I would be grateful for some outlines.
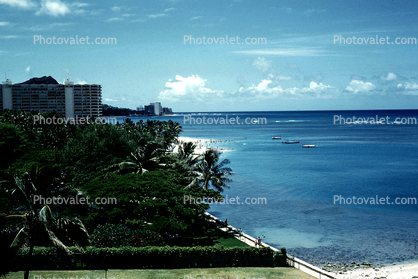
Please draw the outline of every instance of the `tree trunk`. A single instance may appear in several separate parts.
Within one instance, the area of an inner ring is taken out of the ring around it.
[[[30,264],[30,260],[33,252],[34,246],[33,241],[31,241],[29,253],[28,253],[26,261],[26,268],[24,274],[24,279],[29,279]]]

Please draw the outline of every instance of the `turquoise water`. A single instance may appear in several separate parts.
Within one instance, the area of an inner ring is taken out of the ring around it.
[[[251,125],[211,125],[183,123],[189,114],[152,118],[162,120],[171,119],[180,123],[184,131],[181,136],[229,141],[219,143],[217,147],[234,150],[225,152],[222,156],[228,158],[235,173],[230,189],[226,189],[223,194],[229,197],[239,197],[240,201],[250,198],[262,198],[265,202],[258,204],[212,204],[209,212],[222,220],[228,218],[228,223],[255,237],[260,236],[263,241],[277,248],[286,247],[290,253],[314,263],[321,262],[359,262],[363,261],[382,264],[418,260],[418,204],[399,205],[391,204],[397,198],[418,198],[418,124],[392,124],[396,117],[418,117],[418,110],[393,110],[388,111],[346,111],[282,112],[241,112],[194,114],[195,119],[206,117],[239,117],[243,121],[246,117],[267,119],[267,124]],[[335,115],[345,117],[389,117],[389,124],[334,124]],[[334,198],[340,195],[345,198],[362,197],[363,204],[344,204],[334,203]],[[389,198],[389,204],[365,204],[365,200],[370,201],[377,196],[377,200]],[[287,140],[299,140],[300,144],[281,144]],[[302,144],[314,144],[316,148],[302,148]],[[272,140],[272,136],[281,136],[282,140]]]

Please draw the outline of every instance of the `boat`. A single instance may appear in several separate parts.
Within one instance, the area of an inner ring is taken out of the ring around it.
[[[304,145],[301,147],[306,148],[313,148],[316,146],[314,145]]]
[[[272,137],[272,139],[281,139],[281,137]]]
[[[298,141],[295,140],[291,141],[285,141],[281,143],[288,144],[295,144],[300,142]]]

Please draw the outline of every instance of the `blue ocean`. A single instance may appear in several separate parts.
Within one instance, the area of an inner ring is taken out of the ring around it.
[[[418,260],[418,114],[418,110],[375,110],[371,111],[320,111],[264,112],[181,113],[171,116],[155,117],[151,119],[162,120],[171,119],[180,123],[184,130],[180,136],[216,140],[212,147],[228,150],[222,153],[222,158],[228,158],[235,174],[229,188],[222,193],[228,199],[235,198],[235,202],[227,204],[212,204],[209,212],[222,220],[228,219],[228,223],[255,237],[261,237],[262,241],[277,248],[286,247],[289,253],[316,265],[326,262],[369,262],[375,264],[385,264],[414,261]],[[241,125],[218,122],[227,118],[239,118]],[[286,144],[281,142],[294,140],[300,143]],[[302,145],[315,145],[315,148],[303,148]],[[145,118],[133,117],[134,121]],[[240,204],[236,202],[237,196]]]

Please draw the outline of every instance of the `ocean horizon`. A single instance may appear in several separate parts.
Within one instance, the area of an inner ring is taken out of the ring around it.
[[[325,263],[353,262],[368,262],[374,264],[406,263],[418,260],[418,221],[418,177],[417,173],[418,157],[418,110],[348,110],[314,111],[195,112],[153,117],[118,117],[118,119],[130,118],[134,121],[150,119],[157,120],[172,120],[180,123],[183,128],[182,136],[191,138],[216,140],[211,146],[223,150],[222,158],[228,158],[235,174],[229,188],[222,194],[234,199],[234,204],[213,203],[208,212],[222,220],[228,219],[228,223],[254,237],[261,237],[262,241],[276,248],[286,247],[288,252],[304,260],[319,266]],[[251,124],[219,124],[221,119],[259,119]],[[293,144],[281,144],[286,140],[300,142]],[[302,145],[315,145],[315,148],[302,148]],[[194,117],[195,122],[191,122],[190,116]]]

